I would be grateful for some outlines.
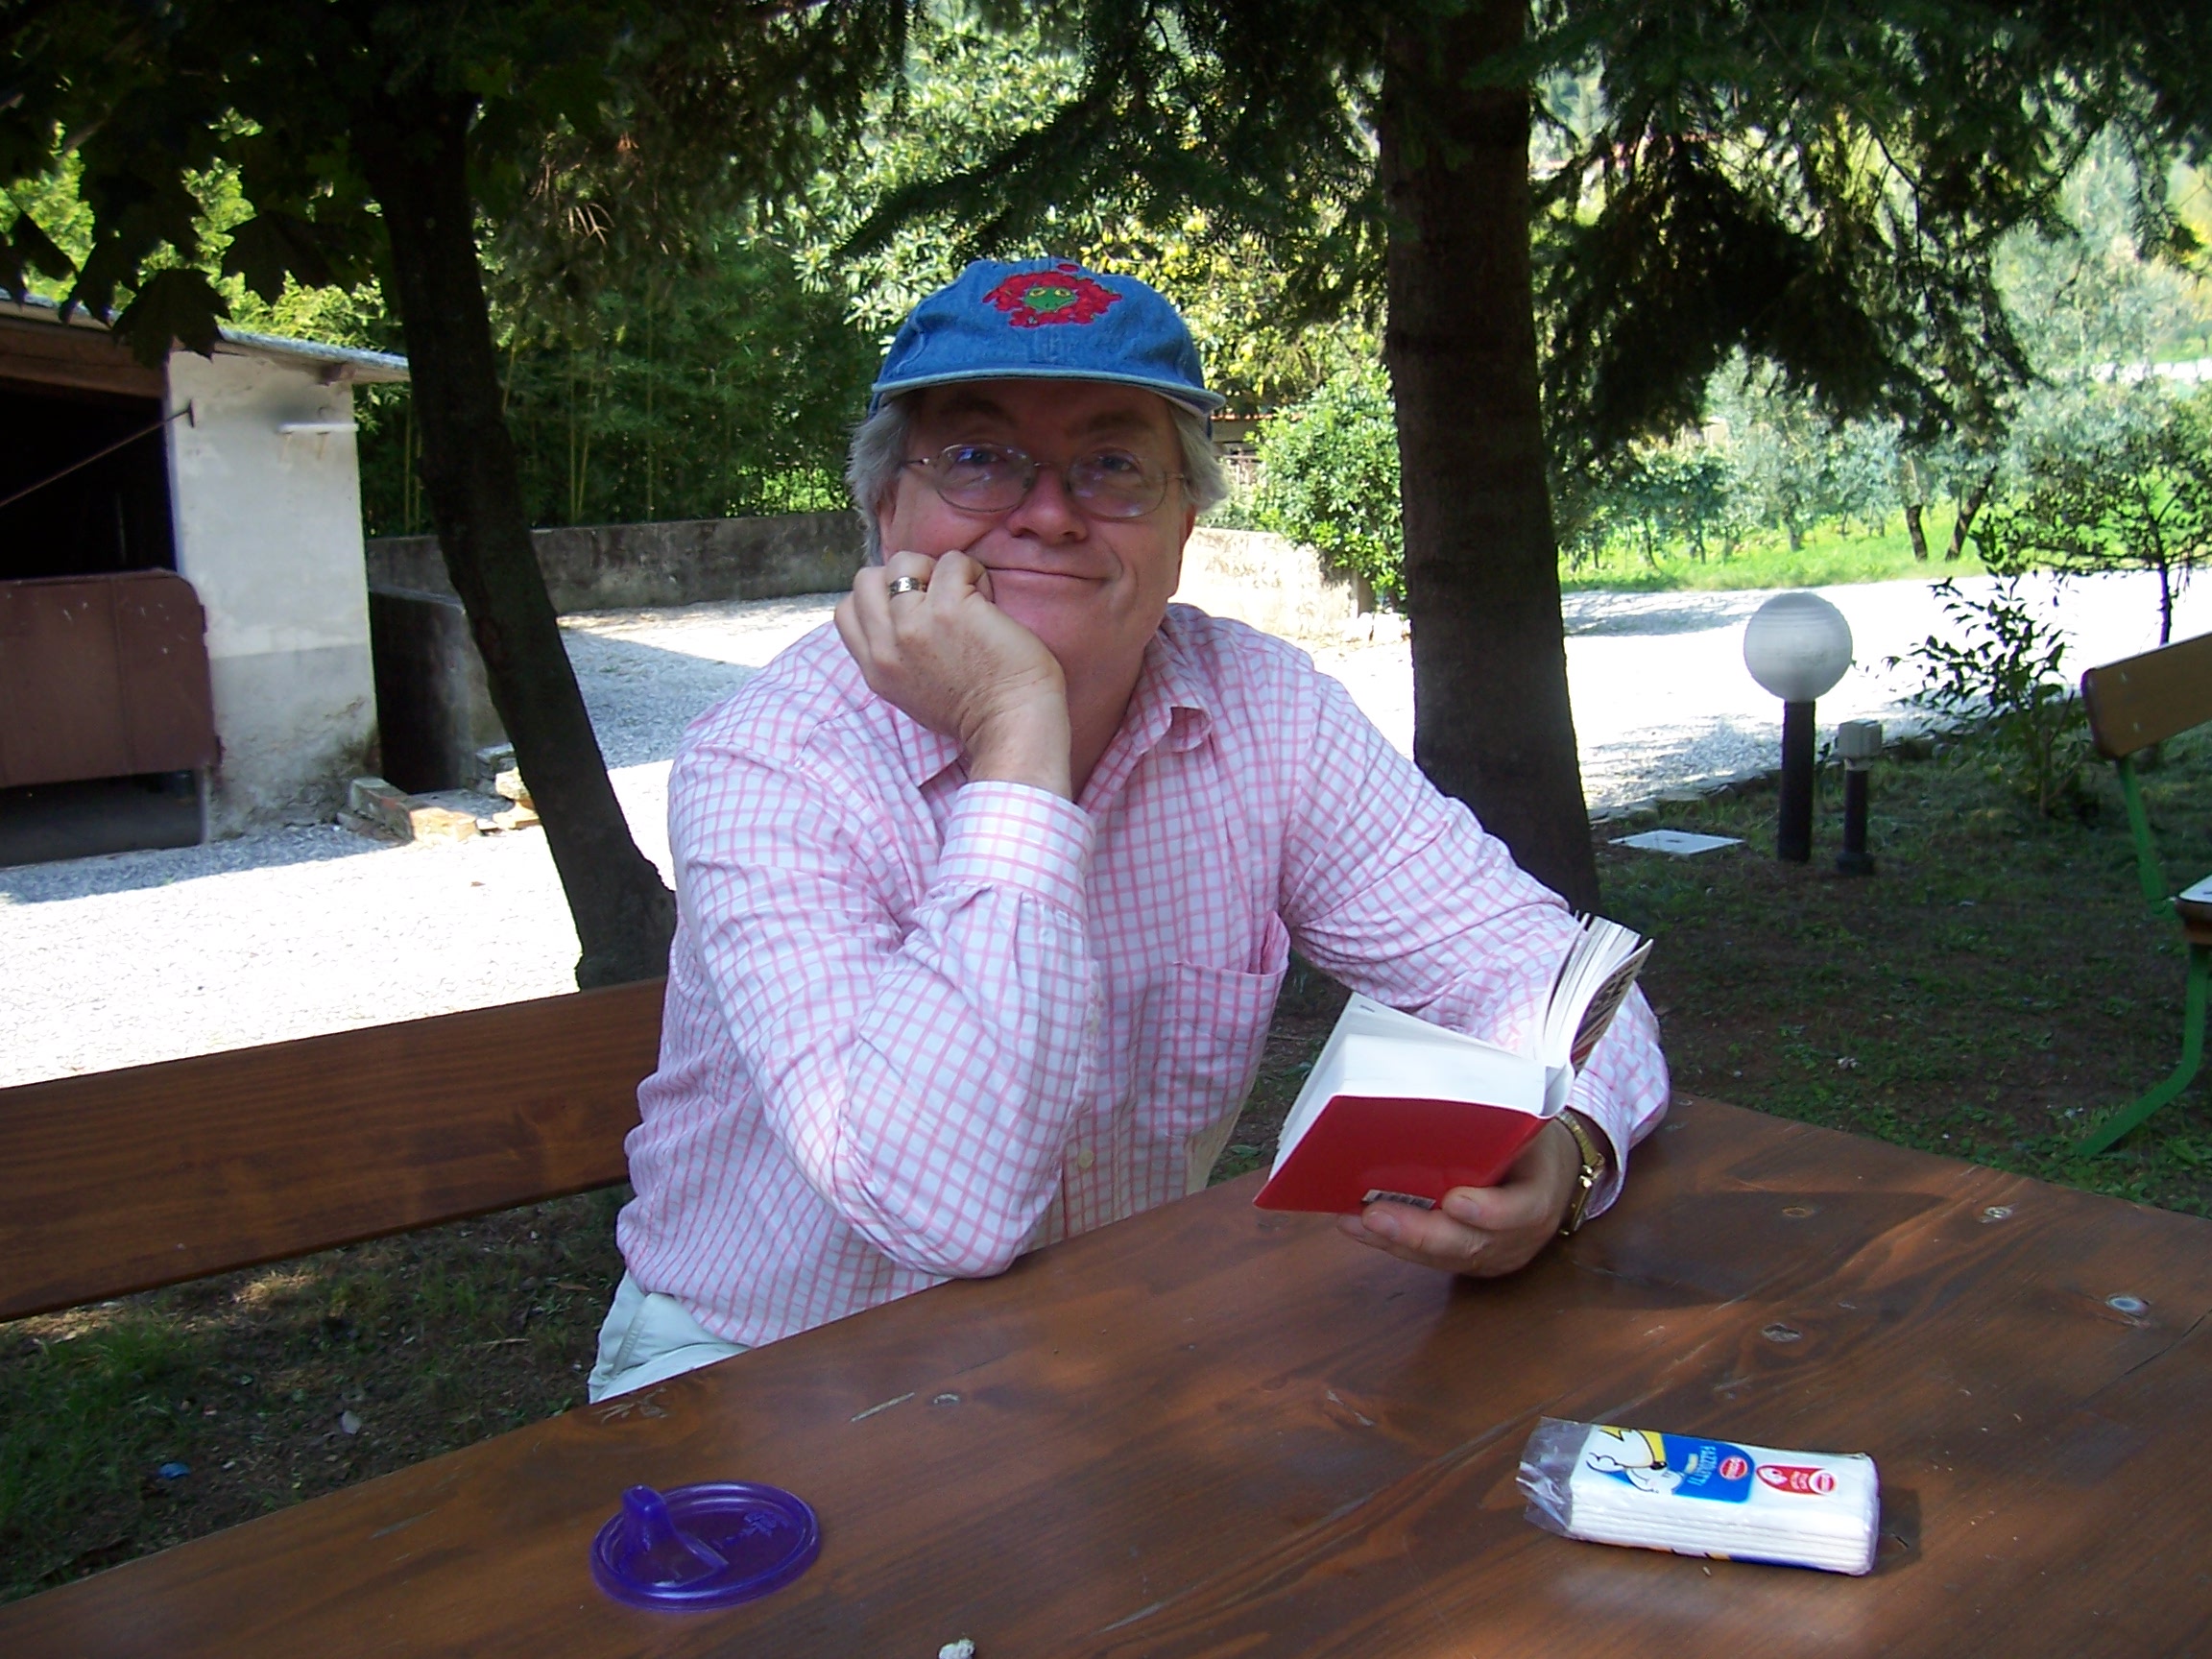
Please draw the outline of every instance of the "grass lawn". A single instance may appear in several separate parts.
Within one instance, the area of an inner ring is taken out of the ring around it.
[[[1773,1113],[2196,1214],[2212,1212],[2212,1072],[2109,1155],[2084,1160],[2070,1149],[2086,1125],[2168,1074],[2179,1055],[2185,950],[2171,914],[2143,904],[2119,793],[2106,767],[2088,774],[2094,822],[2043,820],[2007,795],[1978,746],[1952,742],[1919,758],[1884,760],[1874,772],[1870,841],[1880,868],[1873,878],[1845,878],[1833,868],[1840,837],[1840,775],[1823,771],[1813,863],[1788,866],[1772,857],[1774,792],[1765,783],[1598,831],[1604,911],[1659,941],[1642,982],[1660,1017],[1675,1087]],[[1275,1131],[1345,993],[1310,972],[1287,986],[1262,1076],[1217,1175],[1235,1174],[1272,1159]],[[2146,798],[2176,887],[2212,869],[2212,733],[2169,743],[2163,769],[2143,775]],[[1615,847],[1610,838],[1657,826],[1743,837],[1745,844],[1687,860]]]
[[[581,1402],[596,1332],[621,1267],[611,1237],[617,1197],[598,1192],[0,1327],[0,1599],[9,1599],[551,1415]]]
[[[1957,562],[1946,561],[1950,530],[1948,517],[1938,524],[1932,519],[1927,528],[1932,552],[1928,563],[1915,561],[1901,519],[1877,536],[1828,525],[1810,531],[1794,552],[1781,533],[1762,532],[1724,559],[1717,549],[1700,561],[1682,543],[1662,550],[1654,561],[1623,547],[1609,548],[1603,558],[1572,568],[1563,559],[1560,569],[1562,590],[1654,591],[1783,589],[1984,574],[1984,567],[1971,548]]]
[[[2165,1075],[2177,1056],[2184,957],[2176,924],[2142,904],[2118,796],[2107,775],[2094,777],[2095,823],[2041,821],[2008,798],[1971,744],[1876,769],[1872,878],[1836,875],[1838,786],[1824,775],[1814,864],[1784,867],[1771,857],[1773,793],[1765,787],[1667,809],[1666,826],[1743,836],[1747,845],[1687,861],[1630,852],[1599,837],[1606,910],[1660,941],[1644,983],[1661,1015],[1676,1084],[1685,1091],[2199,1214],[2212,1214],[2212,1111],[2201,1084],[2112,1155],[2084,1161],[2068,1147],[2086,1123]],[[610,1239],[615,1196],[600,1193],[0,1328],[0,1597],[15,1597],[573,1406],[618,1265]],[[1344,995],[1317,973],[1297,971],[1286,990],[1261,1080],[1216,1175],[1224,1180],[1271,1158],[1276,1129]],[[2212,740],[2178,739],[2145,787],[2177,885],[2212,868]]]

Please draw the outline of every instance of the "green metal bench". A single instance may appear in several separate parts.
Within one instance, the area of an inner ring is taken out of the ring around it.
[[[2212,719],[2212,634],[2087,671],[2080,686],[2097,752],[2114,762],[2125,800],[2145,902],[2163,910],[2171,902],[2188,947],[2182,1055],[2175,1072],[2145,1094],[2102,1121],[2080,1143],[2079,1150],[2091,1155],[2107,1150],[2187,1088],[2203,1063],[2208,993],[2212,988],[2212,876],[2176,895],[2169,884],[2154,843],[2136,775],[2135,758],[2142,751]]]

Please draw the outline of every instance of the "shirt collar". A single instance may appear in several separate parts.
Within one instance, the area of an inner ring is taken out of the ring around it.
[[[1147,643],[1144,661],[1122,731],[1135,733],[1140,755],[1162,741],[1173,753],[1194,748],[1208,736],[1212,716],[1211,688],[1184,636],[1173,611]]]

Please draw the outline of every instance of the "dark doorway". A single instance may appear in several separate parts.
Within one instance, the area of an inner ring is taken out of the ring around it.
[[[199,778],[192,772],[82,781],[0,790],[0,867],[83,858],[123,852],[195,846],[203,840],[204,815]]]
[[[0,580],[88,575],[176,567],[161,402],[155,398],[0,381],[0,501],[37,485],[25,496],[0,509]],[[115,451],[64,474],[64,469],[120,442]]]

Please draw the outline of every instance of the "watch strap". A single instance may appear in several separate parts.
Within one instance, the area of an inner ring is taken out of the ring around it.
[[[1560,1230],[1561,1237],[1573,1235],[1584,1223],[1599,1180],[1609,1166],[1608,1150],[1597,1131],[1577,1113],[1571,1110],[1562,1112],[1559,1119],[1575,1142],[1580,1160],[1580,1167]]]

